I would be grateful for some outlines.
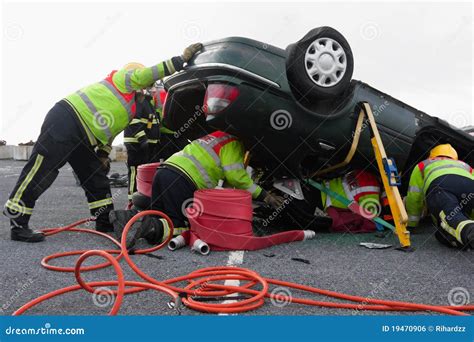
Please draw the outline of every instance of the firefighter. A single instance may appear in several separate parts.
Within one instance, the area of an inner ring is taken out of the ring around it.
[[[159,142],[160,134],[160,122],[156,110],[157,104],[152,96],[145,93],[141,93],[137,95],[136,103],[137,104],[135,117],[124,130],[124,143],[127,150],[127,162],[129,186],[128,193],[128,199],[131,201],[133,193],[136,192],[136,181],[137,167],[140,165],[155,162],[158,155],[156,151]]]
[[[369,218],[369,214],[378,216],[381,212],[380,196],[381,190],[380,183],[377,177],[373,174],[367,171],[358,169],[351,171],[342,177],[331,179],[325,182],[325,187],[345,198],[351,201],[355,201],[364,209],[368,212],[368,216],[364,217],[349,210],[346,204],[342,203],[328,195],[323,190],[321,193],[322,203],[325,211],[333,220],[331,230],[335,232],[344,232],[348,231],[354,233],[370,232],[375,230],[376,226]]]
[[[153,90],[153,96],[157,104],[156,109],[157,115],[160,120],[160,139],[159,144],[155,145],[154,154],[156,161],[168,159],[171,155],[183,149],[188,143],[185,137],[172,130],[168,128],[164,125],[163,114],[163,107],[166,100],[166,92],[162,83],[157,83]]]
[[[48,112],[41,129],[40,135],[33,149],[32,155],[23,169],[4,209],[4,214],[11,219],[11,240],[29,242],[38,242],[44,240],[44,235],[29,228],[29,221],[36,201],[46,189],[50,187],[57,176],[60,169],[67,161],[76,173],[86,194],[90,211],[96,222],[96,230],[109,232],[112,228],[107,217],[113,206],[107,174],[110,168],[110,161],[108,157],[114,137],[122,131],[134,117],[136,109],[135,97],[136,91],[151,86],[154,82],[179,70],[201,49],[202,44],[193,44],[185,49],[182,56],[175,57],[148,68],[132,63],[120,70],[111,72],[106,79],[81,89],[60,101]]]
[[[458,248],[474,248],[474,222],[472,218],[474,206],[474,180],[472,168],[467,164],[459,160],[457,152],[450,144],[443,144],[435,147],[430,151],[429,158],[419,163],[413,170],[411,174],[406,202],[406,207],[409,219],[408,227],[414,228],[418,226],[425,203],[428,211],[436,223],[437,229],[435,236],[442,244]]]
[[[211,189],[216,187],[221,179],[225,182],[226,186],[249,191],[254,199],[262,201],[275,208],[280,207],[285,199],[263,190],[260,186],[256,185],[248,174],[244,166],[244,159],[245,149],[243,143],[236,137],[224,132],[217,131],[193,141],[182,150],[176,153],[166,160],[158,169],[154,177],[152,189],[151,209],[159,210],[167,214],[171,219],[175,228],[174,234],[178,235],[188,229],[184,207],[191,202],[195,191],[199,189]],[[158,219],[152,216],[145,216],[135,224],[131,239],[127,240],[129,247],[133,246],[138,238],[144,237],[151,245],[159,242],[168,235],[168,225],[164,219]],[[137,212],[136,210],[115,210],[110,213],[110,221],[114,226],[115,233],[120,237],[125,225]]]

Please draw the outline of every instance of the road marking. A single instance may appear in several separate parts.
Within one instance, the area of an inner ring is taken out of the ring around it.
[[[228,261],[227,262],[227,266],[238,266],[242,264],[243,263],[244,255],[244,251],[233,251],[229,253]],[[232,286],[238,286],[240,285],[240,281],[238,280],[226,280],[223,285]],[[233,303],[237,301],[235,300],[231,299],[223,301],[223,304]],[[227,296],[228,297],[238,296],[238,293],[234,293]],[[219,315],[229,315],[226,313],[219,313]]]

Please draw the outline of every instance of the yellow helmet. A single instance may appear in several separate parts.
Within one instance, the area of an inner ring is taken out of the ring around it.
[[[128,70],[132,70],[145,68],[145,66],[143,64],[135,62],[132,62],[125,65],[124,65],[123,69]]]
[[[456,150],[449,144],[442,144],[434,147],[430,152],[429,158],[444,157],[448,157],[454,160],[458,160],[458,155]]]

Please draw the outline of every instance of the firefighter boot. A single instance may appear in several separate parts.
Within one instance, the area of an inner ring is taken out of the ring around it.
[[[104,212],[97,216],[96,220],[95,229],[100,232],[112,232],[114,231],[114,227],[110,221],[109,218],[109,212]]]
[[[127,241],[127,248],[130,249],[134,247],[136,243],[140,238],[144,238],[151,244],[155,244],[162,241],[164,229],[164,224],[161,219],[148,215],[137,219],[128,232]],[[110,212],[109,219],[113,225],[116,236],[120,240],[125,226],[129,220],[139,212],[134,209],[130,210],[115,210]]]
[[[470,220],[468,220],[460,223],[458,227],[465,223],[462,227],[461,234],[461,239],[463,243],[463,245],[467,248],[474,249],[474,221]]]
[[[28,242],[34,243],[35,242],[40,242],[45,240],[44,234],[38,231],[35,231],[29,228],[27,222],[22,222],[21,217],[16,219],[12,218],[10,219],[11,227],[11,240],[15,241]]]

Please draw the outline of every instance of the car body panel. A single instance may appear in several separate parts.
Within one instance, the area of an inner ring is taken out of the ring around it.
[[[371,106],[388,155],[394,158],[400,170],[409,170],[417,162],[426,157],[427,148],[441,142],[450,142],[457,148],[461,158],[466,158],[468,163],[472,163],[473,137],[441,120],[430,116],[393,98],[362,82],[353,80],[348,90],[338,98],[317,102],[309,108],[303,106],[296,100],[286,77],[285,66],[286,50],[247,38],[232,37],[204,44],[204,49],[189,64],[187,69],[168,78],[164,83],[172,98],[177,93],[174,106],[172,101],[165,106],[165,122],[173,129],[178,129],[193,108],[202,106],[206,88],[209,83],[222,83],[237,86],[240,92],[236,100],[221,112],[214,116],[200,117],[198,134],[213,129],[226,130],[240,137],[252,152],[254,166],[266,169],[269,177],[285,177],[300,178],[326,166],[333,165],[343,160],[349,150],[353,138],[361,102],[368,102]],[[354,167],[376,167],[371,144],[368,123],[364,122],[358,149],[352,163]],[[282,129],[272,124],[272,113],[289,113],[289,123]]]

